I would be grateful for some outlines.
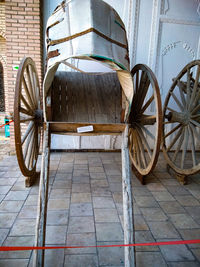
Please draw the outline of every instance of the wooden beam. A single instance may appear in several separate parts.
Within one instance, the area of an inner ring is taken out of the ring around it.
[[[121,150],[122,164],[122,183],[123,201],[123,205],[124,227],[124,244],[133,244],[134,242],[133,221],[133,206],[131,185],[130,166],[129,156],[128,143],[128,125],[126,125],[125,130],[122,135],[122,146]],[[133,267],[135,266],[135,262],[134,247],[130,246],[126,247],[125,248],[125,266],[128,267]]]
[[[57,133],[61,132],[66,134],[86,135],[95,135],[114,134],[118,134],[123,132],[125,128],[125,124],[121,123],[115,124],[108,124],[88,123],[76,123],[56,122],[49,122],[50,126],[50,129],[51,133]],[[91,132],[84,133],[78,134],[77,132],[77,128],[87,126],[89,126],[92,125],[94,130]]]
[[[43,150],[41,168],[40,183],[39,188],[38,205],[37,214],[36,225],[35,242],[35,246],[41,246],[39,247],[45,246],[46,224],[47,211],[48,195],[49,174],[49,170],[50,148],[50,138],[49,123],[46,123],[46,128],[44,132],[43,146]],[[36,267],[43,267],[44,265],[44,250],[34,250],[33,266]]]

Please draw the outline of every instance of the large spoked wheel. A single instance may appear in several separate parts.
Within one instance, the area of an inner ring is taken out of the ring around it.
[[[163,152],[169,166],[177,173],[186,176],[194,174],[200,170],[200,60],[195,60],[188,64],[183,69],[174,80],[166,98],[164,106],[163,129]]]
[[[160,93],[158,84],[156,79],[152,71],[147,66],[142,64],[137,64],[132,70],[134,89],[135,90],[131,107],[129,118],[130,127],[129,130],[129,152],[130,156],[136,176],[139,174],[139,178],[148,175],[152,171],[156,164],[158,157],[160,148],[162,123],[162,110]]]
[[[23,59],[20,65],[18,70],[16,83],[15,90],[14,113],[14,122],[15,140],[16,152],[19,166],[23,175],[27,177],[31,177],[35,175],[36,171],[36,165],[38,157],[39,152],[40,140],[41,124],[42,120],[42,113],[40,109],[40,93],[39,82],[35,64],[32,59],[28,57]]]

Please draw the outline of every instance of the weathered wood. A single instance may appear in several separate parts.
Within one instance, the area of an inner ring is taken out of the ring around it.
[[[92,132],[86,133],[86,135],[102,134],[111,133],[115,134],[116,133],[121,133],[123,132],[125,128],[125,124],[119,124],[121,123],[115,124],[109,124],[85,123],[74,123],[56,122],[49,122],[50,124],[50,128],[52,133],[57,133],[61,132],[72,133],[79,135],[84,135],[82,134],[77,134],[77,128],[80,127],[93,125],[94,131]]]
[[[50,148],[50,135],[49,124],[47,121],[46,128],[44,131],[43,148],[41,167],[40,181],[39,188],[38,202],[37,217],[36,221],[35,238],[35,246],[43,246],[45,245],[46,225],[47,209],[48,199],[48,194],[49,174],[49,170]],[[44,265],[44,250],[35,250],[34,253],[33,266],[36,267],[43,267]]]
[[[133,218],[133,208],[132,195],[132,191],[130,171],[129,151],[128,148],[128,124],[125,128],[125,130],[122,135],[122,145],[121,149],[122,165],[122,182],[123,202],[123,206],[124,228],[124,244],[132,244],[134,243],[134,239]],[[134,247],[130,246],[126,247],[125,248],[125,266],[128,267],[134,267],[135,265]]]
[[[76,72],[66,72],[58,71],[55,76],[52,86],[52,121],[72,122],[111,123],[120,123],[121,103],[121,87],[117,77],[116,73],[96,74],[88,74]]]

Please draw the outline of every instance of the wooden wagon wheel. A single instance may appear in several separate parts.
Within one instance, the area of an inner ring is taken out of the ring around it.
[[[18,70],[16,83],[15,90],[14,113],[14,120],[15,142],[16,152],[18,161],[22,174],[27,177],[33,177],[36,172],[36,165],[39,153],[40,137],[42,117],[42,112],[40,108],[40,90],[38,77],[36,69],[35,64],[32,59],[28,57],[23,59],[20,65]]]
[[[163,152],[168,164],[176,173],[187,176],[194,174],[200,170],[200,98],[200,60],[195,60],[188,64],[183,69],[173,81],[173,83],[169,91],[165,101],[163,113],[164,113],[163,120]]]
[[[160,94],[159,87],[156,79],[152,71],[147,66],[142,64],[137,64],[132,70],[133,81],[134,87],[134,94],[129,117],[130,128],[129,131],[129,152],[130,156],[133,166],[133,170],[138,177],[143,184],[143,176],[147,175],[152,171],[156,164],[158,158],[160,147],[161,138],[162,110]]]

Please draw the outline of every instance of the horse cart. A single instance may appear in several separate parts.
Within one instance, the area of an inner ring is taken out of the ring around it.
[[[124,244],[133,244],[133,218],[129,156],[135,174],[143,182],[144,177],[150,173],[155,166],[158,156],[161,138],[162,110],[158,83],[153,73],[146,65],[138,64],[130,72],[129,65],[128,46],[124,24],[114,9],[101,0],[73,0],[62,2],[55,10],[48,20],[46,30],[47,61],[46,72],[43,83],[43,97],[41,98],[39,81],[35,64],[31,58],[23,58],[18,71],[16,85],[14,111],[14,122],[16,151],[17,157],[22,174],[26,177],[26,185],[30,186],[37,176],[36,167],[40,145],[41,128],[43,143],[38,204],[38,212],[36,230],[36,246],[44,246],[48,195],[49,169],[50,148],[52,134],[84,136],[101,135],[122,135],[122,141],[121,151],[122,157],[122,180],[124,223]],[[125,247],[125,266],[134,266],[134,247]],[[44,251],[35,252],[34,265],[41,267],[44,263]]]

